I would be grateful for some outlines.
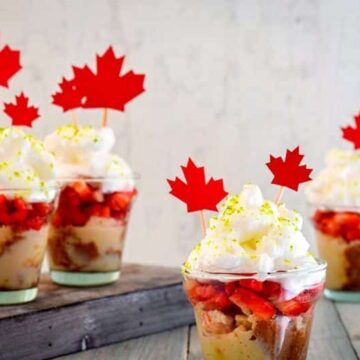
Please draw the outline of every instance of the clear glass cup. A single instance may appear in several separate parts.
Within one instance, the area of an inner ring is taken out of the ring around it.
[[[41,268],[46,249],[49,224],[49,219],[54,207],[54,201],[40,201],[44,193],[38,190],[18,189],[0,189],[0,305],[5,305],[29,302],[36,298],[38,290],[37,288],[40,276]],[[54,199],[56,195],[56,188],[51,188],[48,195],[48,199]]]
[[[93,286],[107,284],[117,281],[120,275],[121,261],[124,245],[124,241],[131,208],[137,192],[135,188],[130,190],[105,192],[102,189],[115,181],[125,181],[124,179],[104,178],[78,178],[62,180],[58,204],[51,221],[48,242],[48,256],[51,279],[57,284],[72,286]]]
[[[254,360],[277,359],[306,360],[315,303],[322,294],[325,277],[326,263],[318,259],[318,264],[309,270],[295,270],[265,274],[218,274],[202,272],[188,272],[184,274],[184,287],[188,297],[193,306],[204,360],[230,360],[249,359]]]
[[[360,302],[360,207],[355,207],[311,205],[311,218],[315,231],[316,240],[319,256],[326,260],[328,267],[324,293],[327,298],[337,301]]]

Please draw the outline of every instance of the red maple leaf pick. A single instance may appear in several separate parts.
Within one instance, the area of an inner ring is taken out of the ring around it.
[[[16,50],[12,50],[7,44],[0,52],[0,86],[8,88],[8,82],[13,75],[14,75],[22,68],[20,62],[20,51]]]
[[[12,126],[25,126],[32,127],[32,122],[39,117],[38,108],[28,105],[29,98],[24,95],[24,93],[20,93],[15,99],[15,103],[4,103],[4,111],[12,120]]]
[[[117,58],[111,45],[102,56],[97,55],[96,62],[96,70],[94,73],[89,66],[79,67],[73,66],[74,77],[70,80],[64,80],[59,84],[61,91],[53,95],[53,103],[62,107],[64,111],[75,108],[106,108],[124,111],[126,103],[127,103],[145,91],[143,86],[145,77],[143,74],[135,74],[132,70],[122,75],[121,72],[125,56]]]
[[[63,78],[59,86],[61,91],[56,93],[52,95],[53,99],[52,103],[61,107],[62,107],[64,112],[77,108],[81,107],[82,99],[84,95],[79,91],[77,87],[74,79],[70,80]]]
[[[224,190],[223,179],[215,180],[211,177],[206,183],[204,167],[197,167],[189,157],[187,165],[181,167],[186,181],[186,183],[177,177],[173,180],[167,179],[168,182],[171,188],[170,194],[179,199],[187,205],[187,211],[190,212],[205,210],[205,209],[210,210],[217,211],[217,205],[228,193]]]
[[[295,191],[297,191],[300,184],[311,180],[310,175],[312,170],[305,165],[301,165],[302,160],[304,156],[300,154],[300,150],[298,145],[295,149],[286,151],[286,155],[284,160],[280,157],[275,157],[270,154],[270,161],[266,164],[274,176],[272,183],[278,185],[282,186],[287,187]]]
[[[360,148],[360,112],[358,115],[354,116],[355,125],[354,127],[350,126],[344,127],[341,128],[342,132],[342,137],[346,140],[352,142],[355,150]]]

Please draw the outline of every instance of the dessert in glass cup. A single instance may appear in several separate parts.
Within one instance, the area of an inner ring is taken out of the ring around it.
[[[0,305],[21,303],[31,301],[36,298],[41,266],[46,249],[49,218],[53,209],[53,205],[56,194],[54,164],[55,160],[51,153],[47,151],[39,140],[17,128],[0,129],[0,301]]]
[[[110,283],[115,281],[119,278],[126,231],[132,203],[137,192],[134,181],[134,176],[131,170],[124,160],[111,153],[115,140],[113,131],[108,127],[97,129],[90,126],[66,125],[59,128],[45,139],[45,144],[55,155],[58,161],[60,190],[58,205],[51,222],[49,234],[48,255],[52,281],[63,285],[84,286],[92,286]]]
[[[194,308],[199,337],[205,360],[270,359],[302,360],[306,358],[315,302],[322,294],[325,275],[326,264],[312,256],[309,250],[309,244],[301,232],[302,219],[298,212],[286,208],[284,204],[276,204],[263,198],[261,191],[257,186],[249,184],[245,186],[239,195],[230,196],[223,202],[219,214],[211,218],[205,237],[193,250],[183,267],[184,287],[188,297]]]
[[[351,150],[331,149],[326,156],[326,166],[306,189],[306,193],[311,210],[311,219],[315,229],[317,245],[320,256],[326,260],[328,265],[325,294],[330,299],[342,301],[360,301],[360,154]]]

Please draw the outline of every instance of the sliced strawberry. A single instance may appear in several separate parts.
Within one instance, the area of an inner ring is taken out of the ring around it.
[[[313,303],[307,302],[309,303],[304,303],[297,301],[296,298],[290,300],[281,302],[277,304],[277,307],[282,314],[288,316],[297,316],[308,311],[312,304]]]
[[[323,290],[324,286],[323,284],[320,284],[316,286],[305,290],[295,297],[296,300],[301,303],[311,303],[318,299],[320,297]]]
[[[63,219],[59,212],[58,212],[53,215],[55,216],[53,216],[51,221],[54,226],[57,227],[63,226]]]
[[[256,292],[262,292],[263,288],[263,282],[259,281],[255,279],[240,279],[239,282],[240,286],[247,288]]]
[[[246,314],[250,312],[260,319],[265,320],[270,319],[275,316],[276,312],[275,308],[271,303],[252,291],[243,288],[239,288],[235,290],[234,294],[230,296],[229,300],[237,306]]]
[[[10,218],[10,223],[18,223],[23,221],[26,219],[28,212],[28,207],[26,203],[23,199],[19,198],[16,198],[11,201],[8,202],[8,208],[10,211],[9,210],[8,214]]]
[[[23,227],[25,230],[29,229],[36,230],[40,230],[44,222],[44,221],[43,217],[36,216],[26,220],[23,226]]]
[[[236,281],[232,281],[232,282],[225,283],[225,293],[229,296],[233,294],[235,290],[238,286],[238,283]]]
[[[129,211],[113,211],[112,209],[111,213],[111,217],[117,220],[124,220],[126,217]]]
[[[195,289],[196,298],[201,301],[206,300],[216,295],[217,293],[217,292],[216,288],[212,285],[199,285],[201,286],[197,286]]]
[[[116,192],[109,195],[107,201],[108,205],[111,209],[115,211],[126,210],[130,204],[131,201],[133,197],[133,192]]]
[[[70,207],[75,207],[79,205],[80,203],[80,198],[77,192],[72,187],[68,186],[61,191],[61,192],[59,200],[59,209],[62,210],[68,209]]]
[[[3,225],[10,225],[11,223],[11,218],[7,211],[7,210],[6,206],[1,206],[0,209],[0,224]]]
[[[51,213],[52,209],[52,205],[49,203],[44,202],[40,202],[38,203],[33,203],[32,206],[35,213],[39,216],[46,216]]]
[[[2,194],[0,194],[0,206],[3,205],[5,205],[7,201],[6,196]]]
[[[101,211],[100,216],[103,217],[107,218],[110,217],[111,213],[111,211],[109,207],[104,205],[104,206],[101,207]]]
[[[93,198],[93,191],[91,187],[84,181],[77,181],[73,183],[72,182],[71,186],[77,193],[79,196],[81,200],[92,200]]]
[[[268,280],[265,280],[263,283],[263,287],[262,294],[268,299],[272,301],[275,301],[279,299],[282,295],[283,291],[281,287],[280,283]]]
[[[360,216],[358,213],[350,212],[344,212],[322,211],[317,211],[313,217],[313,220],[318,230],[326,234],[331,236],[336,237],[342,236],[346,241],[352,241],[360,239]]]
[[[70,213],[69,216],[71,220],[71,224],[75,226],[83,226],[88,220],[89,216],[77,208],[73,208]]]
[[[334,218],[326,218],[328,219],[324,219],[318,226],[318,229],[322,232],[326,234],[330,235],[334,237],[337,237],[341,235],[341,223],[334,221]]]
[[[221,292],[216,294],[209,299],[204,302],[203,306],[205,310],[217,310],[224,311],[232,307],[233,303],[229,300],[228,296],[223,292]]]

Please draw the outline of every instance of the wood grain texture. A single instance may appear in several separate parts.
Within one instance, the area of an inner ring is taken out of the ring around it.
[[[360,358],[360,304],[342,303],[336,303],[336,307],[338,311],[340,317],[344,325],[348,335],[357,354],[358,358]]]
[[[354,360],[359,358],[356,354],[347,333],[350,332],[353,343],[357,345],[358,338],[359,320],[358,316],[360,305],[352,304],[334,304],[327,300],[323,299],[319,301],[316,309],[308,356],[308,360]],[[201,350],[198,338],[196,327],[191,325],[175,331],[166,332],[153,336],[148,336],[141,339],[133,340],[84,353],[61,358],[61,360],[86,360],[90,359],[119,360],[148,360],[141,349],[149,349],[149,359],[164,360],[202,360]],[[169,348],[174,349],[173,356],[169,357],[167,352]],[[174,341],[179,342],[174,346]],[[124,351],[129,348],[129,352]],[[163,345],[166,349],[162,349]],[[130,353],[132,357],[128,357]]]
[[[359,359],[356,355],[346,331],[333,302],[325,299],[320,299],[315,310],[315,314],[310,343],[308,357],[309,360],[317,360],[321,359],[332,360],[350,360]]]
[[[189,337],[190,335],[189,341],[188,360],[202,360],[201,349],[196,326],[191,326],[190,332]]]
[[[5,307],[0,320],[0,346],[1,360],[15,360],[22,359],[33,360],[43,359],[97,347],[149,334],[171,329],[193,323],[193,315],[191,307],[187,301],[184,294],[178,271],[170,269],[169,274],[165,268],[131,265],[126,267],[120,282],[112,286],[101,287],[89,289],[60,288],[56,286],[47,299],[44,289],[40,300],[28,306]],[[44,287],[48,290],[50,285],[46,282]]]
[[[123,267],[120,281],[110,285],[91,288],[79,288],[58,286],[50,281],[49,277],[43,274],[39,288],[39,296],[35,302],[19,306],[5,306],[0,308],[0,319],[18,315],[52,309],[63,306],[88,301],[102,297],[107,297],[125,294],[130,292],[181,283],[182,279],[179,269],[173,268],[167,268],[160,266],[145,266],[134,264],[124,264]]]
[[[88,351],[81,353],[57,358],[57,360],[91,360],[95,359],[100,360],[109,360],[113,359],[122,360],[185,360],[187,352],[188,326],[178,329],[144,337],[117,344],[112,345],[102,348]]]

